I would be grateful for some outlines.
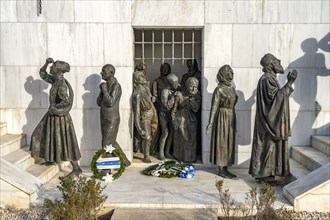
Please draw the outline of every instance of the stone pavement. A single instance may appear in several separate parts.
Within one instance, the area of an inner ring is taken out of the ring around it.
[[[111,220],[128,220],[132,219],[137,220],[217,220],[217,216],[215,211],[211,210],[197,209],[116,209],[112,215]]]
[[[104,205],[106,209],[115,209],[114,215],[115,219],[149,219],[143,217],[146,213],[151,212],[153,216],[164,216],[163,211],[170,215],[175,215],[179,216],[183,212],[185,216],[194,216],[198,214],[214,216],[214,211],[219,211],[219,199],[218,192],[215,186],[215,181],[222,178],[216,175],[217,171],[216,166],[210,166],[196,165],[196,176],[190,179],[174,178],[166,179],[142,175],[140,172],[144,169],[142,164],[135,163],[130,167],[128,167],[119,179],[109,183],[102,182],[106,187],[103,193],[107,195],[108,197]],[[229,189],[231,193],[232,198],[240,202],[244,202],[246,194],[251,187],[260,185],[248,174],[248,169],[231,169],[231,172],[237,175],[238,179],[224,179],[224,189]],[[60,198],[60,193],[56,187],[59,182],[55,176],[39,193],[39,197],[35,204],[36,206],[40,206],[45,198]],[[292,205],[283,197],[282,192],[283,185],[274,186],[276,196],[275,207],[285,206],[292,209]],[[89,167],[83,167],[83,174],[91,177],[92,173]],[[128,209],[134,209],[130,215]],[[158,212],[149,209],[153,209],[162,210]],[[62,175],[68,173],[68,171],[64,171]],[[167,218],[170,219],[181,219],[179,218]],[[182,218],[186,220],[192,218]],[[177,209],[186,209],[181,211]],[[171,209],[172,211],[165,210]],[[131,217],[125,217],[126,215]]]

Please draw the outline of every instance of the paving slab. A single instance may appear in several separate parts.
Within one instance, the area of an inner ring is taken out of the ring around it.
[[[217,215],[213,210],[205,209],[149,209],[116,209],[112,215],[111,220],[128,220],[132,219],[137,220],[188,220],[186,219],[193,220],[217,220]]]

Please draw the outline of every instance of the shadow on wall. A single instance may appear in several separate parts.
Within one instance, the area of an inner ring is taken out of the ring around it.
[[[39,79],[35,79],[31,76],[28,76],[25,83],[24,84],[25,91],[32,96],[32,99],[27,108],[25,111],[26,120],[26,124],[22,127],[22,132],[25,134],[32,134],[32,133],[46,112],[49,105],[48,97],[48,93],[44,91],[48,89],[49,84]],[[35,111],[33,110],[38,110],[41,108],[45,108],[45,109],[42,115],[39,115],[40,111]]]
[[[87,77],[83,85],[85,92],[82,96],[83,104],[83,118],[82,124],[83,128],[80,147],[81,150],[84,151],[88,150],[91,151],[101,148],[101,144],[100,117],[99,108],[96,102],[98,96],[99,90],[99,85],[101,81],[101,76],[95,73]]]
[[[201,86],[202,90],[201,93],[202,97],[201,110],[201,125],[200,129],[201,135],[201,162],[205,164],[210,163],[210,153],[211,147],[210,149],[211,139],[211,131],[210,134],[206,134],[206,128],[208,124],[210,111],[209,111],[207,116],[206,114],[204,118],[203,115],[203,111],[206,112],[205,110],[209,108],[210,110],[212,103],[212,99],[213,93],[208,92],[207,87],[208,89],[208,81],[202,71],[201,78]],[[203,106],[203,103],[210,99],[207,97],[211,97],[211,101],[208,106]],[[214,75],[214,80],[217,80],[217,72],[215,72]],[[207,157],[203,156],[203,152],[208,152]]]
[[[237,117],[237,133],[236,138],[237,136],[236,142],[236,146],[239,145],[251,145],[252,143],[252,133],[251,129],[254,124],[252,126],[252,107],[255,103],[256,93],[256,88],[248,99],[245,99],[243,91],[239,90],[235,90],[238,97],[237,103],[235,107],[237,109],[243,109],[245,110],[241,111],[242,114],[242,118]]]
[[[292,97],[299,106],[299,109],[296,117],[292,125],[292,137],[300,137],[295,140],[303,142],[294,144],[309,144],[310,136],[314,134],[323,135],[329,134],[329,124],[321,127],[324,127],[313,129],[313,125],[322,107],[316,99],[318,90],[318,77],[328,77],[330,73],[329,69],[325,66],[325,57],[324,52],[330,52],[330,32],[318,42],[316,38],[308,38],[301,43],[301,48],[304,53],[301,57],[291,63],[286,70],[286,73],[293,69],[297,69],[298,73],[298,76],[294,84],[294,90]],[[286,81],[287,74],[279,76],[279,80],[283,86]],[[307,111],[314,110],[314,114],[306,115]]]

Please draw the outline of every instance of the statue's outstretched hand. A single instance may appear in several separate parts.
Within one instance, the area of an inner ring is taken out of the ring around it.
[[[290,85],[296,80],[297,76],[297,74],[298,74],[296,69],[295,69],[290,72],[289,73],[287,77],[288,82]]]

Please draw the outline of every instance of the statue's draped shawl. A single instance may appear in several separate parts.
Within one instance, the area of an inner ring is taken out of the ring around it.
[[[287,143],[288,137],[291,136],[290,125],[289,96],[293,90],[291,86],[287,84],[281,89],[275,75],[276,74],[266,73],[259,79],[257,90],[257,108],[255,120],[255,124],[249,173],[256,177],[265,177],[278,175],[281,176],[285,176],[289,174],[288,150]]]

